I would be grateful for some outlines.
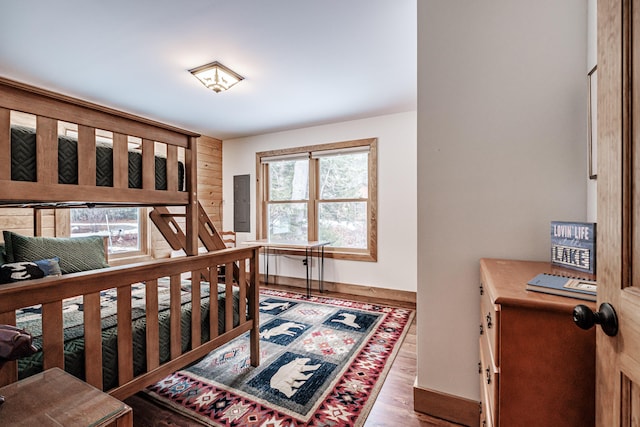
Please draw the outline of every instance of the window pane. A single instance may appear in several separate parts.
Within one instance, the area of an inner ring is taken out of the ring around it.
[[[88,208],[86,209],[71,209],[70,215],[71,221],[71,237],[75,237],[92,235],[109,236],[109,253],[113,254],[140,251],[140,225],[139,208]]]
[[[307,203],[287,203],[285,204],[270,204],[268,207],[268,238],[274,240],[308,240]]]
[[[269,200],[275,201],[292,200],[307,200],[309,188],[309,161],[305,159],[303,160],[298,160],[280,161],[269,163],[268,167],[269,171]]]
[[[320,190],[319,199],[343,199],[368,198],[368,153],[356,153],[323,157],[319,158],[320,166]]]
[[[367,202],[338,202],[336,203],[319,203],[319,240],[325,241],[331,241],[331,247],[367,249]]]

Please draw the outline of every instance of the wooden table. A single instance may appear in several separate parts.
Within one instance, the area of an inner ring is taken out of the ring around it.
[[[0,407],[0,426],[99,426],[130,427],[134,424],[131,408],[119,400],[82,381],[58,368],[52,368],[43,372],[0,388],[0,395],[4,396],[6,400]]]
[[[332,242],[326,241],[307,241],[297,240],[293,241],[281,240],[259,239],[260,240],[246,241],[242,243],[247,244],[254,244],[264,246],[265,274],[265,282],[268,283],[269,273],[269,266],[268,261],[269,249],[278,250],[305,250],[306,282],[307,297],[310,297],[311,283],[311,258],[315,249],[320,259],[320,265],[318,269],[319,292],[323,292],[324,262],[324,247]]]

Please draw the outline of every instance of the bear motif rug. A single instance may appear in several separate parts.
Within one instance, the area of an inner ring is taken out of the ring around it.
[[[308,426],[361,426],[370,410],[388,371],[414,316],[414,310],[322,297],[306,297],[299,294],[262,289],[260,299],[260,366],[252,367],[249,360],[249,332],[217,349],[195,364],[168,376],[145,390],[155,401],[205,425],[218,426],[250,426],[281,427]]]

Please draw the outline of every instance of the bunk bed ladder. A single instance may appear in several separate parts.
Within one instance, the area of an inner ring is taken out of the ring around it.
[[[176,220],[177,217],[185,217],[184,213],[171,213],[168,208],[163,206],[156,206],[149,214],[150,218],[167,241],[174,251],[182,249],[186,251],[186,238],[181,226]],[[213,251],[227,248],[226,245],[213,223],[200,203],[198,201],[198,236],[201,242],[208,251]]]

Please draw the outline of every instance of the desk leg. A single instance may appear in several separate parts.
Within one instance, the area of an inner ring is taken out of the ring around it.
[[[310,261],[311,263],[310,254],[311,248],[307,247],[306,249],[305,247],[305,253],[306,275],[306,284],[307,298],[311,297],[310,296],[311,285],[310,268]]]
[[[320,263],[318,275],[319,275],[319,292],[323,294],[324,288],[324,245],[320,248],[321,252]]]
[[[265,283],[266,285],[269,281],[269,263],[268,250],[268,246],[264,246],[263,249],[263,253],[265,268]]]

